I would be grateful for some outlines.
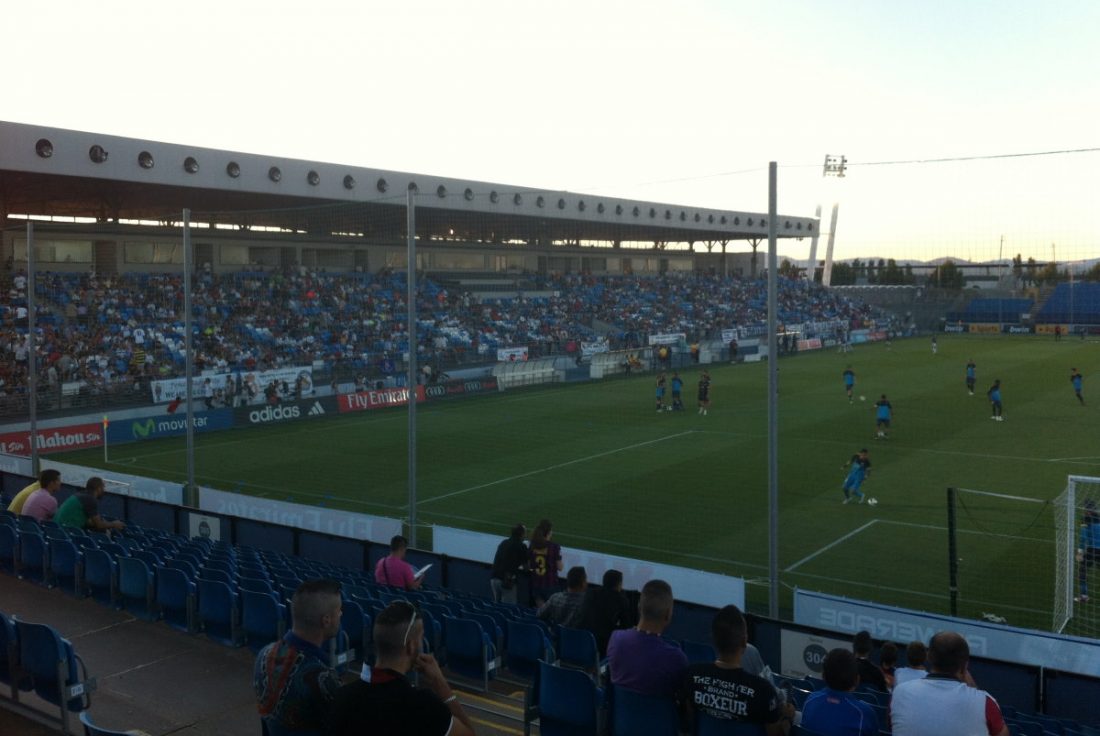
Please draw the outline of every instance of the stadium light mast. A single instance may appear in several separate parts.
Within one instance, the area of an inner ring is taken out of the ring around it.
[[[408,500],[409,546],[417,548],[417,438],[416,433],[417,385],[417,356],[416,287],[415,199],[416,193],[411,186],[407,192],[407,321],[408,340],[407,383],[408,396],[407,400],[408,414]]]
[[[767,282],[768,288],[767,307],[768,329],[768,474],[769,516],[769,616],[773,619],[779,618],[778,489],[778,349],[777,326],[778,314],[777,295],[778,283],[777,252],[777,163],[773,160],[769,165]]]
[[[826,251],[826,255],[822,281],[822,286],[831,286],[831,280],[835,237],[838,215],[839,203],[834,201],[833,205]],[[826,155],[823,170],[823,177],[845,178],[846,174],[847,163],[846,156],[840,156]]]
[[[35,477],[40,473],[39,463],[37,427],[37,374],[36,303],[35,296],[36,274],[36,264],[33,222],[28,221],[26,226],[27,238],[27,324],[28,328],[27,341],[28,373],[27,377],[28,395],[28,407],[30,423],[30,456],[32,473]]]

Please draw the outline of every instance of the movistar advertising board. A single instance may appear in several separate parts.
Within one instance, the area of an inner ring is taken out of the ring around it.
[[[187,418],[185,413],[171,414],[160,412],[154,415],[111,421],[107,429],[107,439],[109,444],[115,444],[182,435],[186,433]],[[230,429],[233,425],[233,412],[229,408],[193,413],[193,420],[195,432],[199,433],[216,430]]]

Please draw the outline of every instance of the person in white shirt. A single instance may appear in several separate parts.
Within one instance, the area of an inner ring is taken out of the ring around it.
[[[927,674],[925,664],[927,656],[927,649],[921,641],[911,641],[908,646],[906,652],[907,666],[895,669],[895,687],[907,681],[924,678]]]

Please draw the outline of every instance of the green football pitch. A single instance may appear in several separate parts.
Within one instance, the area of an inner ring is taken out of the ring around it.
[[[1074,365],[1085,374],[1086,398],[1098,359],[1096,343],[1038,337],[940,336],[937,356],[926,338],[797,355],[779,361],[779,540],[782,601],[795,586],[935,612],[948,611],[948,548],[946,490],[949,485],[1036,501],[963,493],[959,505],[959,614],[975,617],[990,613],[1016,625],[1050,628],[1055,544],[1050,501],[1064,489],[1068,474],[1100,475],[1096,406],[1079,406],[1068,379]],[[712,404],[707,417],[696,413],[697,368],[685,370],[685,412],[656,412],[653,374],[578,384],[555,385],[421,405],[417,413],[419,523],[454,526],[503,535],[512,524],[550,518],[563,545],[746,577],[750,608],[759,609],[767,599],[768,521],[766,364],[712,365]],[[202,486],[407,519],[407,411],[395,409],[278,426],[196,435],[196,479]],[[116,446],[106,470],[180,480],[186,476],[182,438]],[[865,446],[874,465],[864,490],[878,505],[843,505],[841,487],[850,456]],[[885,392],[895,411],[889,439],[875,439],[873,404]],[[1003,383],[1005,422],[992,422],[985,392],[995,377]],[[59,459],[101,468],[103,452],[89,449]],[[853,404],[846,398],[840,374],[849,363],[858,377]],[[971,357],[977,365],[977,392],[967,395],[963,367]]]

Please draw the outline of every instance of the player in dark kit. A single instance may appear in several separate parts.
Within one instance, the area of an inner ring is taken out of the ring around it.
[[[659,414],[665,407],[664,401],[666,378],[663,373],[658,376],[657,380],[655,393],[656,401],[656,410]]]
[[[855,375],[850,365],[841,373],[849,403],[853,403],[853,393],[855,381]]]
[[[875,403],[876,413],[876,439],[887,439],[889,433],[892,416],[892,407],[885,394],[882,394],[880,400]]]
[[[1076,396],[1081,404],[1084,405],[1083,392],[1083,377],[1079,371],[1075,368],[1071,368],[1071,373],[1070,380]]]
[[[707,415],[710,401],[709,399],[710,379],[709,373],[704,370],[701,375],[698,384],[698,403],[699,409],[698,413],[702,415]]]
[[[972,359],[969,359],[966,368],[966,385],[970,396],[974,396],[974,390],[976,379],[976,366]]]

